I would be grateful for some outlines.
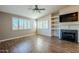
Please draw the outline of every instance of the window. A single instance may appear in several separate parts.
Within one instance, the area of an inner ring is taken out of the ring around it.
[[[48,29],[48,20],[38,20],[37,23],[37,28],[40,29]]]
[[[41,23],[43,23],[42,27],[44,28],[42,29],[48,29],[48,20],[43,20],[43,22]]]
[[[24,19],[15,17],[13,17],[12,20],[12,29],[14,30],[18,30],[31,29],[32,27],[32,25],[31,20]]]
[[[27,20],[24,20],[24,29],[27,29]]]
[[[19,19],[19,29],[23,29],[24,23],[23,25],[24,20],[23,19]]]
[[[38,24],[37,28],[38,26],[38,29],[42,29],[42,21],[38,21],[37,25]]]
[[[13,17],[12,20],[12,29],[14,30],[18,30],[18,18]]]
[[[28,27],[27,25],[27,29],[30,29],[31,27],[31,21],[28,20],[27,23]]]

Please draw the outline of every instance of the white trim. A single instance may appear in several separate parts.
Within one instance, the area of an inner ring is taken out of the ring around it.
[[[51,37],[53,35],[48,35],[37,33],[37,35],[40,35],[47,36]]]
[[[7,39],[0,40],[0,42],[2,42],[10,40],[16,39],[29,36],[34,35],[34,33],[32,34],[30,34],[22,36],[15,37]]]

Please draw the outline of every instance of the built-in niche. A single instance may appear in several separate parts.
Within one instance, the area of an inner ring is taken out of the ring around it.
[[[59,19],[60,17],[60,22],[74,22],[78,21],[78,12],[75,12],[73,13],[66,14],[60,15]]]

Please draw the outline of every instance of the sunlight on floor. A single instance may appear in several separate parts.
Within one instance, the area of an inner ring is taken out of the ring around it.
[[[32,43],[30,42],[23,42],[19,44],[15,47],[17,48],[12,49],[13,54],[14,53],[18,52],[19,53],[31,52],[32,48]]]

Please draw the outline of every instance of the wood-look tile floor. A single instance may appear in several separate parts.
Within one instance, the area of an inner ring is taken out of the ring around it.
[[[0,42],[0,52],[7,53],[78,53],[79,51],[79,44],[78,43],[70,42],[62,40],[57,39],[59,38],[54,37],[50,37],[38,35],[39,36],[34,35],[36,36],[31,36],[18,39],[11,40],[3,42]]]

